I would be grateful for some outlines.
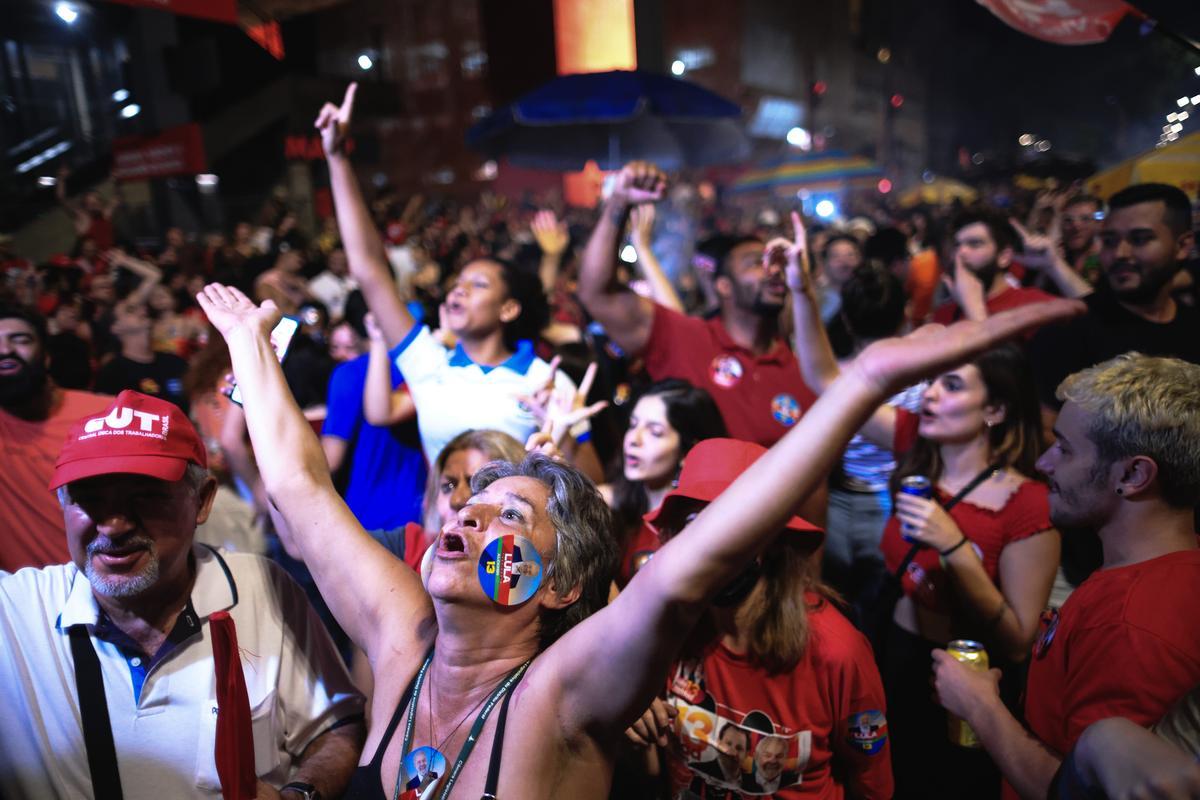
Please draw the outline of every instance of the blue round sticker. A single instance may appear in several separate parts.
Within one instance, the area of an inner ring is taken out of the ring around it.
[[[790,394],[778,394],[772,399],[771,408],[773,418],[782,425],[789,426],[793,425],[801,418],[801,407],[797,400]]]
[[[510,534],[500,536],[487,544],[480,556],[478,564],[478,577],[485,594],[501,605],[511,606],[520,604],[532,597],[539,587],[543,576],[543,568],[540,556],[530,539]]]

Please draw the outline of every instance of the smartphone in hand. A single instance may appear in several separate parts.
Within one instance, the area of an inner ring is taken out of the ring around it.
[[[278,361],[282,363],[294,337],[300,326],[300,321],[296,318],[285,316],[280,321],[272,330],[270,338],[271,344]],[[240,385],[235,385],[230,395],[230,400],[239,405],[243,405],[243,398]]]

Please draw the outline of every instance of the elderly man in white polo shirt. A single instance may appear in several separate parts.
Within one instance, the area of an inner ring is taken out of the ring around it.
[[[361,748],[363,701],[301,589],[273,564],[257,556],[225,553],[192,543],[195,527],[207,517],[215,491],[200,438],[183,412],[169,403],[126,390],[104,414],[75,423],[61,452],[51,486],[60,494],[72,563],[0,574],[0,796],[7,798],[185,798],[231,796],[302,798],[339,796],[354,769]],[[236,782],[244,793],[229,793]]]

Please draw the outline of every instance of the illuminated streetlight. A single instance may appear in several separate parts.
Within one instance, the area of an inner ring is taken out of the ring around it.
[[[1176,134],[1182,131],[1183,125],[1179,123],[1176,123],[1171,126],[1171,132]]]
[[[40,176],[37,181],[39,186],[48,187],[54,187],[57,183],[57,179],[52,176]]]
[[[119,113],[122,118],[126,119],[130,119],[136,116],[140,113],[140,104],[132,103],[122,108]]]
[[[218,176],[214,174],[199,174],[195,176],[196,184],[201,187],[211,187],[216,186],[219,182]]]
[[[1179,122],[1183,122],[1189,118],[1189,113],[1185,111],[1178,113],[1176,121]]]
[[[1192,105],[1196,105],[1200,106],[1200,95],[1196,95],[1191,98]]]
[[[1035,149],[1039,152],[1046,152],[1051,149],[1051,141],[1044,139],[1038,141],[1035,145]]]
[[[671,71],[674,76],[682,76],[686,70],[686,65],[682,60],[676,59],[671,63]]]
[[[373,59],[366,53],[361,53],[357,59],[357,63],[361,70],[366,71],[370,70],[374,64]]]
[[[1026,133],[1019,136],[1018,141],[1020,145],[1025,146],[1029,146],[1033,144],[1035,140],[1035,135],[1028,133]]]
[[[119,89],[112,94],[113,101],[119,103],[126,101],[130,97],[130,92],[126,89]]]
[[[1179,117],[1179,114],[1173,112],[1166,115],[1166,119],[1168,123],[1173,123],[1177,121]],[[1185,111],[1180,113],[1186,113]]]
[[[1178,98],[1177,105],[1182,108],[1189,104],[1191,98],[1185,97]]]
[[[833,217],[836,213],[837,209],[835,204],[832,200],[824,199],[816,203],[815,212],[817,216],[826,219]]]
[[[55,14],[64,22],[69,25],[73,24],[78,18],[79,14],[78,10],[71,3],[63,2],[57,2],[54,7]]]

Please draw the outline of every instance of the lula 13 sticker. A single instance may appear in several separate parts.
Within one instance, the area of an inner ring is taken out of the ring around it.
[[[521,604],[533,596],[542,582],[543,569],[540,556],[530,539],[509,534],[500,536],[487,544],[480,556],[478,564],[478,578],[485,593],[497,603],[509,606]]]

